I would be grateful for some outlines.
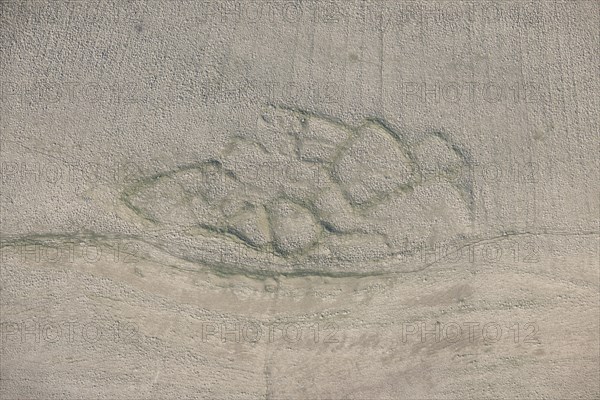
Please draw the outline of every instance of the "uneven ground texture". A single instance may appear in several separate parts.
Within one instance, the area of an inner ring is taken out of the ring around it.
[[[8,1],[0,1],[0,249],[0,399],[600,399],[600,187],[599,84],[600,3],[596,1],[296,1],[288,0],[199,2],[181,0],[105,1]]]

